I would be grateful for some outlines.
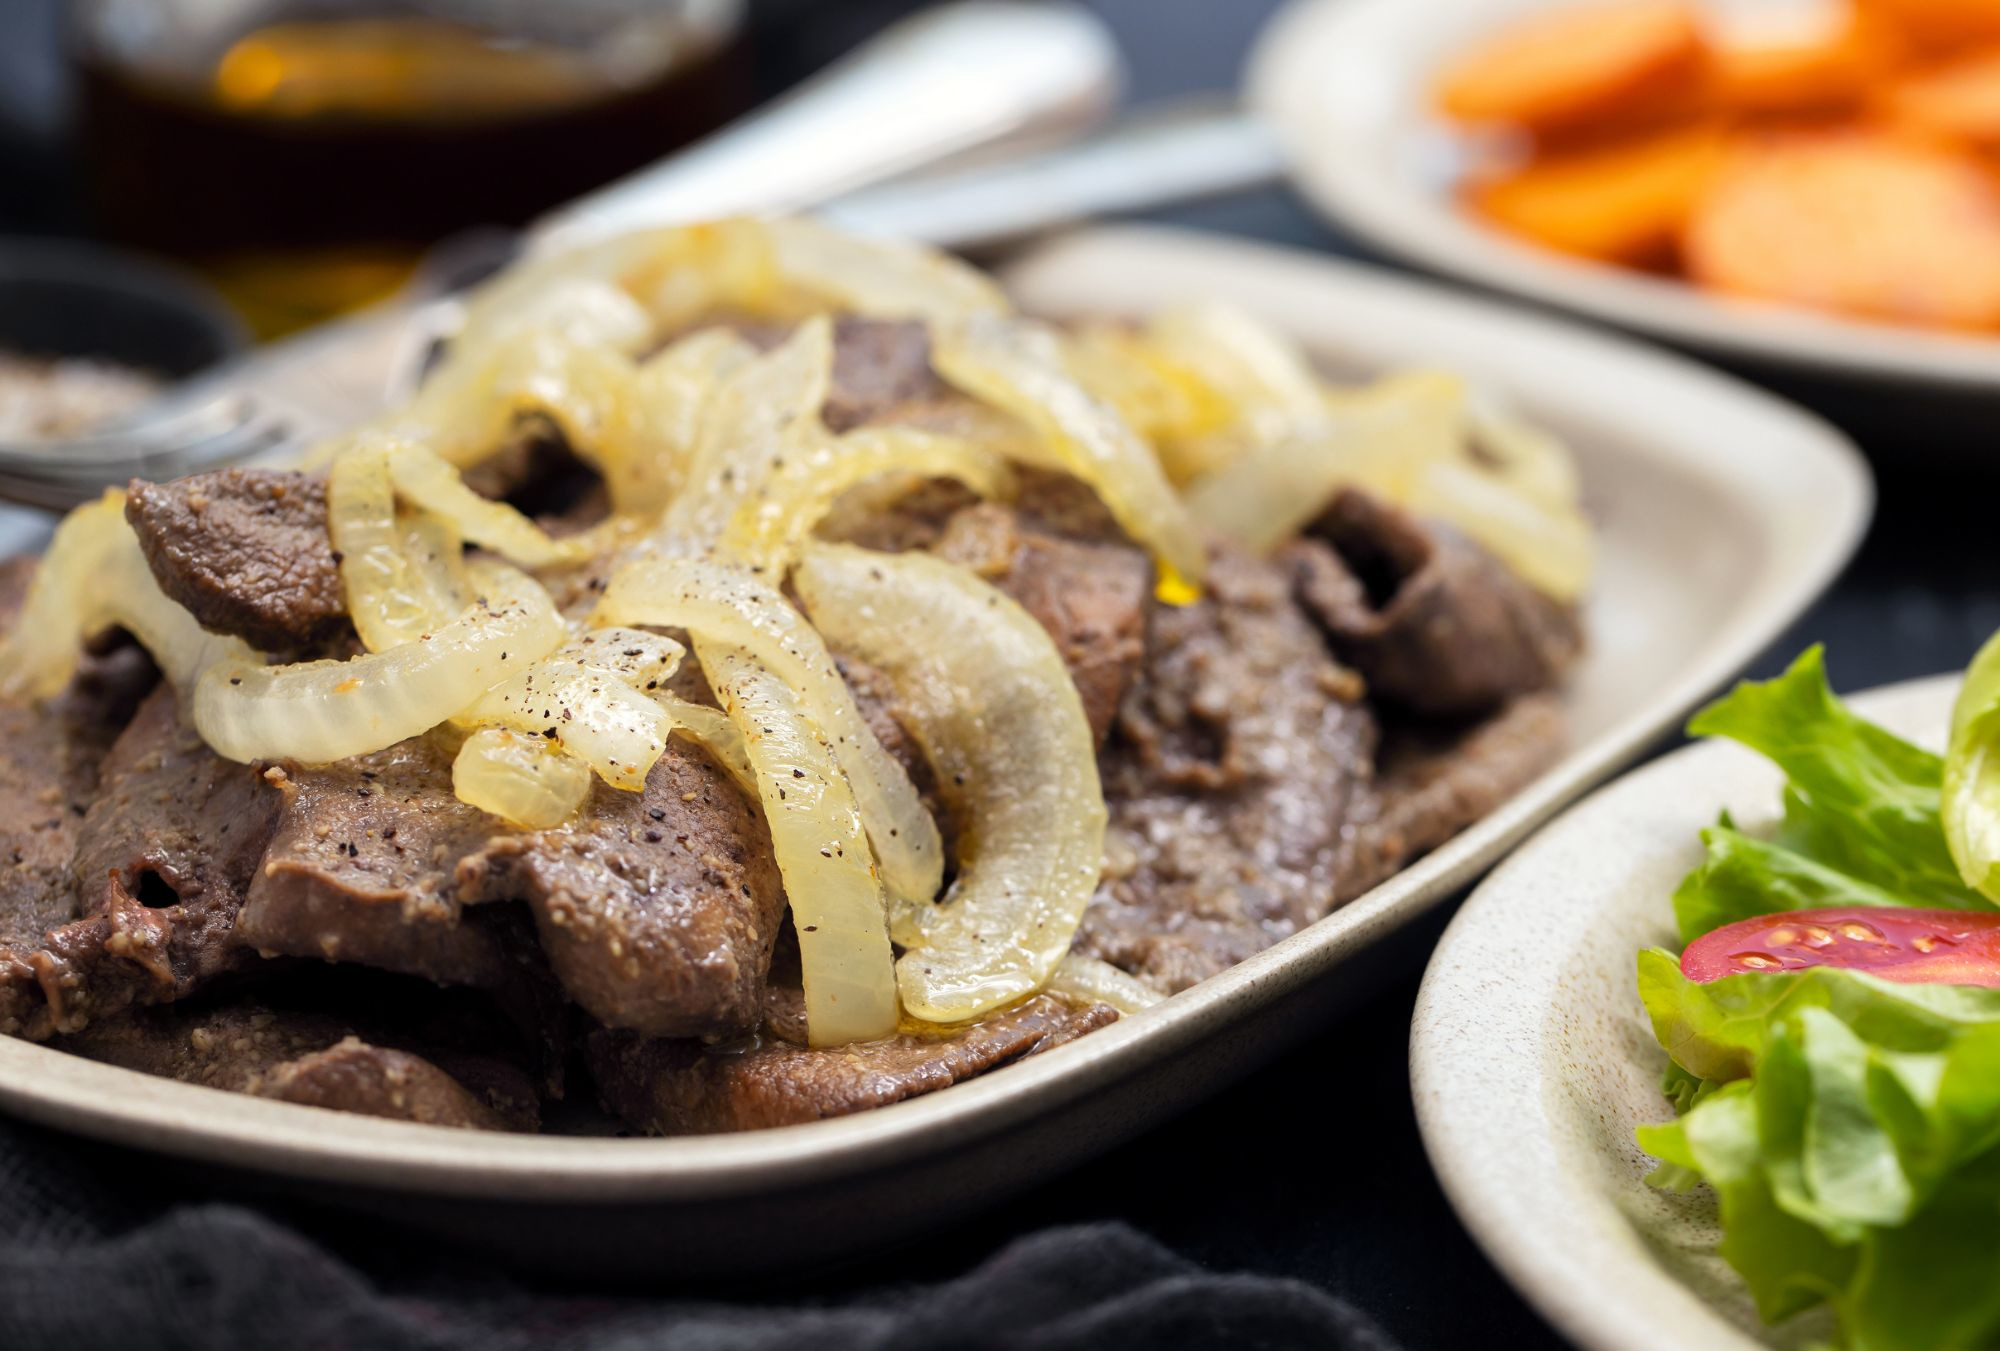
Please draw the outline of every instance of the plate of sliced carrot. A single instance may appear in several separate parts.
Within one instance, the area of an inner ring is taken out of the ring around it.
[[[1252,64],[1252,99],[1285,139],[1300,187],[1332,219],[1378,249],[1430,268],[1711,351],[1794,366],[2000,392],[2000,0],[1298,0],[1271,25]]]

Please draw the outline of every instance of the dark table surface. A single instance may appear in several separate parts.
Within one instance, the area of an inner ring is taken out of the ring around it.
[[[1098,1162],[890,1260],[899,1281],[961,1272],[1020,1234],[1063,1221],[1122,1219],[1211,1268],[1294,1276],[1346,1297],[1407,1346],[1528,1346],[1557,1342],[1473,1245],[1432,1179],[1414,1123],[1406,1067],[1408,1021],[1420,974],[1413,964],[1365,1007],[1214,1099]],[[1848,690],[1959,667],[2000,620],[2000,550],[1993,549],[1992,471],[1979,466],[1995,410],[1976,402],[1746,372],[1838,422],[1863,445],[1879,475],[1880,505],[1874,529],[1848,573],[1754,668],[1768,675],[1806,642],[1826,641],[1836,683]],[[1254,33],[1277,4],[1272,0],[1090,0],[1118,31],[1132,66],[1135,101],[1233,86]],[[0,228],[66,229],[72,224],[62,205],[63,163],[46,138],[56,83],[35,56],[50,0],[5,0],[0,16],[0,113],[13,116],[18,131],[0,154],[0,171],[19,164],[15,190],[0,195]],[[766,81],[780,83],[912,5],[790,2],[764,8]],[[1161,212],[1156,218],[1331,253],[1366,256],[1284,190]],[[368,1241],[327,1217],[314,1227],[338,1249]],[[50,186],[46,197],[22,191],[22,183]]]

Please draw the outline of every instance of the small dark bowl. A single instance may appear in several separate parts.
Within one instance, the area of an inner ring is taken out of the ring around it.
[[[245,327],[212,290],[184,273],[130,254],[83,243],[11,238],[0,239],[0,348],[37,356],[96,357],[177,381],[245,348],[250,338]]]

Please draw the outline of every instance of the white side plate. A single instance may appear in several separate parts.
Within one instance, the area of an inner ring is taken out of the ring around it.
[[[843,1119],[742,1135],[664,1140],[514,1136],[434,1129],[207,1091],[0,1038],[0,1104],[23,1115],[97,1136],[275,1175],[428,1198],[409,1212],[420,1221],[495,1241],[473,1205],[571,1206],[579,1223],[511,1224],[506,1241],[568,1257],[599,1252],[624,1265],[682,1260],[710,1268],[842,1250],[932,1223],[1102,1151],[1241,1073],[1363,990],[1373,967],[1342,965],[1464,887],[1544,818],[1640,752],[1767,645],[1828,583],[1856,543],[1870,511],[1871,484],[1857,454],[1828,427],[1736,381],[1610,338],[1299,253],[1166,231],[1102,230],[1054,242],[1010,273],[1023,304],[1045,312],[1140,315],[1174,301],[1214,296],[1247,307],[1293,333],[1331,368],[1364,372],[1411,364],[1447,364],[1490,384],[1573,441],[1603,538],[1601,577],[1588,617],[1591,646],[1568,695],[1574,749],[1557,767],[1492,815],[1364,898],[1202,986],[1080,1041],[929,1097]]]
[[[1811,1316],[1765,1330],[1733,1273],[1711,1250],[1721,1234],[1706,1195],[1665,1195],[1644,1185],[1653,1163],[1634,1144],[1634,1127],[1672,1117],[1657,1085],[1666,1063],[1635,992],[1635,957],[1647,945],[1678,947],[1669,899],[1676,884],[1702,857],[1697,834],[1724,810],[1751,826],[1776,819],[1782,777],[1767,761],[1732,743],[1706,743],[1683,749],[1602,789],[1536,835],[1479,887],[1446,931],[1424,980],[1411,1040],[1413,1088],[1425,1144],[1450,1199],[1486,1253],[1559,1330],[1586,1347],[1623,1351],[1697,1351],[1805,1346],[1828,1337],[1825,1322]],[[1854,701],[1859,712],[1920,743],[1941,748],[1959,678],[1940,677],[1877,690]]]
[[[1429,112],[1429,82],[1442,61],[1507,19],[1576,0],[1296,0],[1268,28],[1251,62],[1250,101],[1276,127],[1302,191],[1332,222],[1376,248],[1426,268],[1698,348],[1794,367],[1979,391],[2000,392],[2000,338],[1960,337],[1712,296],[1687,284],[1575,259],[1520,241],[1479,221],[1459,206],[1452,190],[1464,160],[1454,133]],[[1754,8],[1759,0],[1706,0],[1715,11]]]

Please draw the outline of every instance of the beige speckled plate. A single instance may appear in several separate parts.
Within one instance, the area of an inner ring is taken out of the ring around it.
[[[1250,101],[1280,134],[1300,188],[1327,217],[1379,249],[1441,273],[1702,349],[1801,368],[1987,394],[2000,393],[2000,340],[1891,326],[1786,307],[1725,300],[1683,283],[1593,263],[1537,247],[1489,226],[1460,208],[1452,192],[1466,161],[1458,136],[1429,112],[1428,84],[1442,62],[1480,34],[1516,17],[1579,0],[1295,0],[1269,27],[1250,65]],[[1724,22],[1764,22],[1832,0],[1702,0],[1702,7]]]
[[[155,1080],[0,1038],[0,1105],[41,1122],[227,1167],[255,1179],[310,1183],[322,1198],[376,1208],[541,1262],[695,1271],[766,1265],[846,1252],[917,1230],[1108,1149],[1284,1047],[1400,967],[1392,952],[1351,960],[1378,945],[1427,941],[1406,927],[1463,887],[1544,818],[1641,751],[1768,644],[1828,582],[1860,536],[1872,491],[1859,457],[1828,427],[1738,382],[1617,340],[1306,255],[1164,231],[1092,231],[1052,243],[1010,271],[1023,303],[1046,312],[1139,314],[1168,302],[1210,296],[1248,306],[1296,335],[1329,367],[1358,372],[1420,362],[1453,365],[1504,392],[1573,441],[1603,538],[1601,579],[1588,615],[1593,645],[1568,695],[1574,750],[1553,770],[1447,846],[1330,918],[1200,987],[1081,1041],[929,1097],[845,1119],[745,1135],[666,1140],[479,1135],[342,1115]]]
[[[1438,944],[1422,988],[1412,1036],[1413,1087],[1424,1141],[1447,1193],[1484,1250],[1557,1328],[1586,1347],[1636,1351],[1699,1351],[1809,1345],[1829,1331],[1816,1317],[1763,1329],[1735,1276],[1711,1251],[1720,1233],[1707,1194],[1671,1196],[1644,1186],[1651,1163],[1633,1142],[1634,1127],[1672,1116],[1657,1087],[1665,1062],[1635,992],[1635,956],[1645,945],[1677,946],[1669,898],[1675,885],[1702,857],[1697,834],[1727,808],[1746,827],[1776,821],[1782,777],[1767,761],[1729,742],[1683,748],[1595,793],[1529,840],[1472,895]],[[1857,710],[1917,742],[1941,749],[1959,679],[1953,675],[1888,687],[1857,698]]]

